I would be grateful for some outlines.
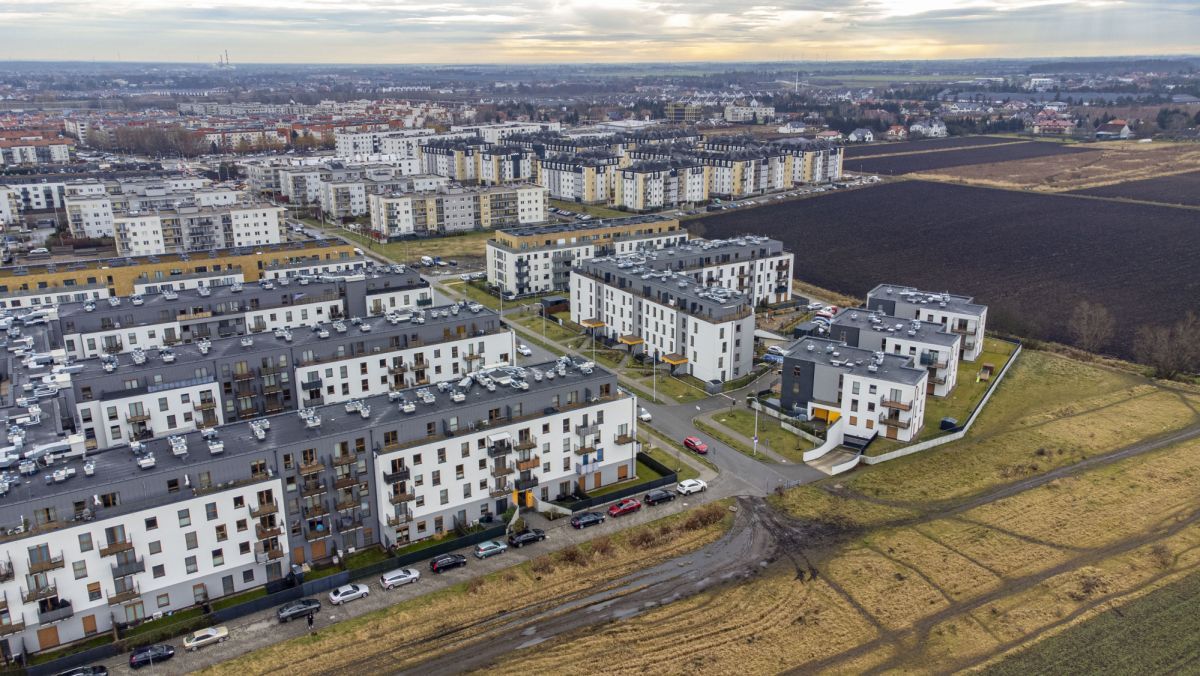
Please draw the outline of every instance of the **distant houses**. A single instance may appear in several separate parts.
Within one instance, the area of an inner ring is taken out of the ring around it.
[[[1131,130],[1127,122],[1121,119],[1114,119],[1102,125],[1096,129],[1096,139],[1128,139],[1131,135]]]
[[[925,119],[914,122],[909,126],[909,131],[910,135],[928,138],[942,138],[948,136],[948,131],[944,122],[939,119],[934,118],[932,119]]]
[[[863,128],[856,128],[847,135],[847,141],[861,143],[874,141],[874,134],[871,129]]]

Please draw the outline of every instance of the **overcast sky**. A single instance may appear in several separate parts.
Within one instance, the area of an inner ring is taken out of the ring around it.
[[[226,48],[235,62],[346,63],[452,63],[867,59],[1075,56],[1197,53],[1200,49],[1200,0],[775,0],[771,2],[716,0],[528,0],[511,4],[486,0],[204,0],[0,0],[0,59],[126,60],[211,62]]]

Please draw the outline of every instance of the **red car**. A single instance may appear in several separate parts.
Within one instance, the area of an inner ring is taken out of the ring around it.
[[[707,454],[708,450],[708,446],[697,437],[690,436],[683,439],[683,445],[688,449],[693,451],[698,454]]]
[[[638,511],[642,505],[637,499],[631,498],[627,498],[611,506],[608,511],[609,516],[615,517]]]

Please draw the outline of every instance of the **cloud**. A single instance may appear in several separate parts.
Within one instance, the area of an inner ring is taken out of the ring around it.
[[[712,0],[530,0],[509,4],[480,0],[422,1],[384,0],[111,0],[99,3],[76,0],[0,0],[0,59],[112,59],[120,51],[122,58],[152,61],[209,61],[215,52],[228,48],[236,61],[381,63],[596,62],[696,60],[780,61],[803,57],[841,59],[1003,57],[1195,52],[1195,35],[1200,34],[1200,15],[1195,0],[752,0],[743,4]]]

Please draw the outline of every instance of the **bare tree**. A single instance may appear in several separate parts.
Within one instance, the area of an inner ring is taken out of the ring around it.
[[[1075,343],[1084,350],[1091,352],[1097,352],[1105,346],[1111,338],[1115,327],[1115,321],[1111,314],[1106,307],[1098,303],[1092,303],[1085,300],[1080,302],[1075,308],[1069,321],[1068,330]]]
[[[1197,344],[1197,331],[1200,331],[1200,318],[1189,312],[1183,319],[1172,326],[1144,326],[1139,328],[1135,336],[1134,353],[1137,360],[1152,367],[1157,378],[1172,378],[1183,373],[1191,373],[1200,370],[1200,348]]]

